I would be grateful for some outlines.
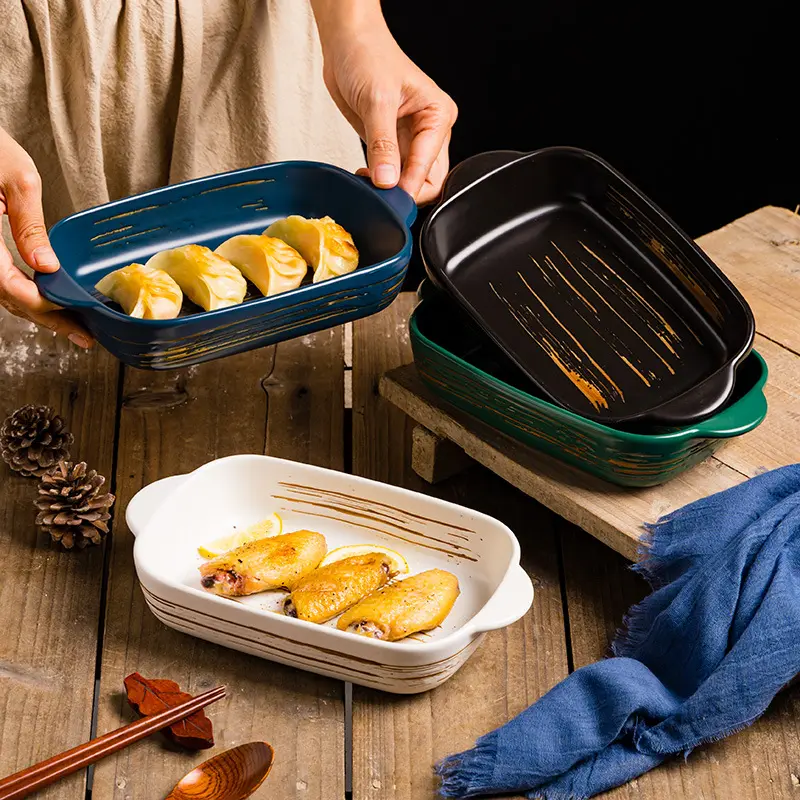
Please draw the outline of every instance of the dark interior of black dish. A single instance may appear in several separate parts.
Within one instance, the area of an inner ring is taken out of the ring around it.
[[[548,400],[524,374],[483,332],[455,302],[442,293],[429,293],[415,312],[416,323],[420,333],[432,342],[473,367],[532,397]],[[761,367],[755,355],[749,355],[737,370],[734,388],[724,407],[730,406],[752,390],[762,373]],[[644,434],[653,434],[667,432],[676,428],[667,426],[655,426],[633,422],[626,424],[610,426],[617,429]]]
[[[554,148],[525,156],[470,185],[431,214],[422,236],[422,253],[432,280],[453,297],[538,388],[545,397],[583,416],[611,424],[633,422],[680,425],[709,416],[722,406],[733,387],[735,366],[751,348],[753,334],[752,315],[732,286],[660,213],[600,160],[572,148]]]

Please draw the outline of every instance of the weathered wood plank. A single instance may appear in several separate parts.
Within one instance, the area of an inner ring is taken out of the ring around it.
[[[140,487],[163,476],[189,471],[210,459],[236,453],[260,452],[340,468],[343,454],[342,395],[343,358],[341,328],[176,373],[159,375],[131,371],[126,373],[119,455],[118,481],[123,506]],[[269,741],[276,747],[276,763],[269,780],[256,796],[324,800],[344,796],[344,737],[343,684],[206,643],[164,628],[146,609],[135,575],[132,559],[132,536],[119,521],[116,531],[109,588],[99,717],[101,729],[109,729],[132,717],[120,693],[123,677],[136,669],[148,676],[171,678],[193,693],[222,682],[229,686],[229,696],[210,710],[216,733],[217,750],[256,739]],[[165,795],[182,773],[209,754],[193,756],[167,751],[156,737],[100,764],[95,781],[96,797],[146,800]]]
[[[0,750],[0,775],[9,774],[85,741],[90,737],[104,548],[91,548],[81,552],[63,552],[50,545],[48,537],[37,535],[34,525],[37,480],[15,476],[0,462],[0,559],[4,567],[0,584]],[[27,403],[51,404],[64,418],[77,439],[71,453],[111,479],[119,368],[115,361],[98,348],[88,354],[0,310],[0,418]],[[40,793],[43,798],[84,800],[86,773],[79,773]]]
[[[378,376],[387,369],[411,359],[405,322],[415,298],[405,294],[379,316],[354,324],[353,385],[353,472],[426,492],[484,511],[506,522],[519,535],[523,550],[523,565],[535,579],[536,591],[533,608],[523,620],[507,629],[489,634],[480,648],[454,677],[437,689],[422,695],[401,697],[353,687],[353,800],[427,800],[435,796],[437,783],[431,767],[440,757],[471,746],[477,737],[507,721],[566,675],[567,663],[557,561],[550,514],[535,503],[519,494],[492,474],[478,468],[433,488],[413,473],[410,460],[411,424],[401,411],[382,401],[375,390]]]
[[[608,793],[603,797],[636,800],[671,798],[703,798],[707,800],[754,800],[762,798],[786,800],[797,795],[798,788],[792,780],[800,752],[797,721],[800,710],[800,690],[793,688],[783,693],[763,717],[750,728],[722,741],[698,748],[686,760],[675,758],[627,785]],[[570,633],[574,667],[579,668],[608,655],[609,644],[629,607],[643,598],[649,590],[645,582],[629,570],[625,560],[571,525],[562,524],[560,528]]]
[[[765,207],[734,221],[722,228],[699,238],[698,243],[735,284],[747,299],[755,315],[757,329],[762,335],[800,354],[800,326],[796,323],[800,315],[800,215],[783,208]]]
[[[520,444],[463,413],[447,406],[430,393],[422,383],[412,365],[392,372],[381,380],[381,392],[386,399],[437,435],[450,439],[471,457],[562,517],[578,525],[609,546],[631,559],[637,558],[642,522],[655,519],[671,509],[692,501],[702,494],[723,489],[744,479],[743,475],[718,461],[708,460],[687,474],[679,476],[663,487],[643,490],[622,489],[611,485]]]
[[[800,361],[800,356],[761,335],[757,335],[755,347],[768,363],[769,375],[765,390],[768,403],[768,414],[764,423],[752,432],[727,444],[715,454],[715,459],[742,474],[751,477],[764,471],[800,461]]]
[[[459,447],[447,439],[438,437],[423,426],[417,424],[412,431],[412,467],[414,472],[429,483],[434,484],[447,479],[469,467],[474,463]]]

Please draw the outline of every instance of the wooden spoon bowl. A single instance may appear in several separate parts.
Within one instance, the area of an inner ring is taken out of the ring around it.
[[[252,795],[269,775],[274,759],[274,750],[267,742],[252,742],[225,751],[204,762],[186,775],[174,788],[165,800],[244,800]]]

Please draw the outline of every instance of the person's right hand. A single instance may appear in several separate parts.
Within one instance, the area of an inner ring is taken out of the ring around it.
[[[35,272],[50,273],[59,269],[58,259],[49,242],[42,208],[41,179],[31,158],[19,144],[0,128],[0,224],[4,213],[8,217],[12,235],[21,256]],[[12,313],[69,338],[76,345],[87,349],[92,343],[92,337],[82,326],[57,306],[42,297],[34,281],[15,266],[11,256],[0,235],[0,304]]]

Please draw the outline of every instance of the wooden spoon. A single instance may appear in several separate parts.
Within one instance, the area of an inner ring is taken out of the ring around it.
[[[274,750],[267,742],[251,742],[223,752],[204,762],[186,775],[173,789],[165,800],[244,800],[252,795],[268,776],[274,762]]]

